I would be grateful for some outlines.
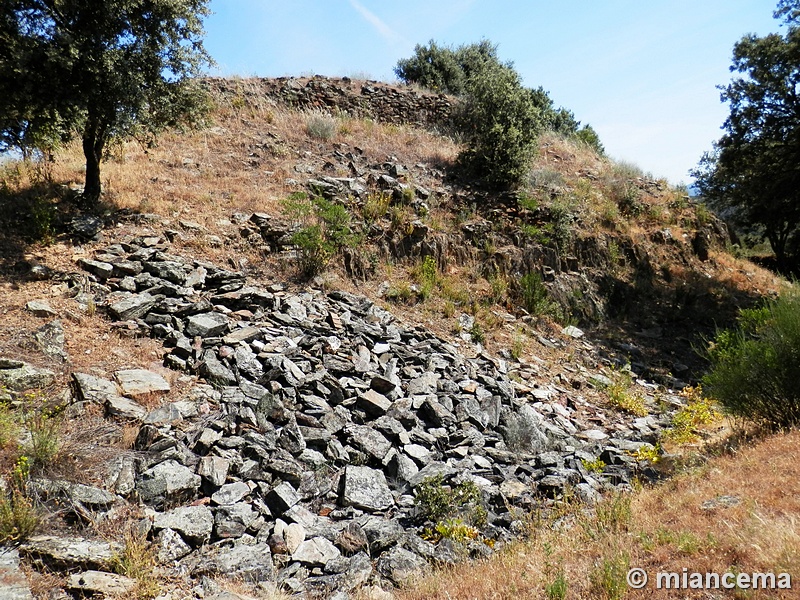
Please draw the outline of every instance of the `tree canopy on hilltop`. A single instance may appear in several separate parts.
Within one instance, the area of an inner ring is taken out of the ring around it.
[[[775,18],[782,18],[787,29],[784,35],[775,33],[760,37],[752,34],[744,36],[734,47],[731,71],[742,75],[726,86],[721,86],[721,100],[730,104],[730,113],[723,125],[725,133],[714,145],[714,151],[705,154],[693,174],[697,179],[697,187],[708,202],[736,224],[760,228],[774,251],[779,268],[788,271],[797,270],[800,256],[800,0],[782,0],[774,13]]]

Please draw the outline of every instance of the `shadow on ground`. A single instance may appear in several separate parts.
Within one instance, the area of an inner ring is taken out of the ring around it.
[[[25,186],[17,185],[5,180],[0,180],[0,280],[11,281],[46,278],[47,274],[32,256],[38,248],[43,248],[58,240],[67,239],[78,242],[89,240],[102,230],[104,223],[103,215],[109,213],[108,207],[101,205],[87,211],[80,203],[80,195],[62,183],[43,181]]]
[[[596,342],[618,363],[629,362],[638,374],[666,385],[697,382],[709,364],[703,356],[703,352],[718,330],[734,326],[740,309],[750,308],[764,299],[756,290],[743,290],[731,282],[707,276],[700,271],[688,270],[682,277],[666,279],[644,268],[631,280],[623,280],[607,274],[601,284],[607,298],[608,320],[592,332]]]

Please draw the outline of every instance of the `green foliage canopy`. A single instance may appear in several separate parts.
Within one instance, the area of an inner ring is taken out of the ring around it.
[[[704,389],[731,414],[774,426],[793,426],[800,423],[800,294],[795,289],[759,308],[741,310],[736,329],[719,331],[707,354],[713,366],[703,380]]]
[[[101,193],[100,165],[110,141],[132,136],[148,139],[160,130],[197,117],[204,106],[203,94],[193,78],[210,59],[202,45],[202,17],[208,14],[206,0],[4,0],[0,9],[0,150],[15,146],[28,153],[32,149],[47,150],[77,134],[81,137],[86,163],[85,200],[95,202]]]
[[[438,45],[432,39],[427,46],[417,45],[413,57],[399,60],[394,73],[406,83],[415,83],[432,90],[459,96],[464,100],[455,116],[456,133],[465,140],[466,148],[460,155],[460,163],[493,187],[501,188],[514,186],[525,173],[535,150],[537,137],[543,130],[551,130],[582,141],[602,154],[603,148],[595,131],[589,126],[581,127],[571,111],[563,108],[556,109],[544,88],[530,89],[523,87],[520,76],[511,63],[504,63],[499,60],[496,46],[487,40],[454,48]]]
[[[702,157],[698,168],[693,172],[700,192],[713,207],[739,225],[759,228],[770,242],[780,268],[787,270],[796,269],[800,248],[800,89],[800,0],[782,0],[774,14],[777,19],[783,17],[786,28],[785,35],[773,34],[760,37],[751,34],[743,37],[734,47],[731,71],[742,74],[726,86],[721,86],[721,100],[730,104],[730,113],[723,125],[725,133],[714,145],[714,150]]]

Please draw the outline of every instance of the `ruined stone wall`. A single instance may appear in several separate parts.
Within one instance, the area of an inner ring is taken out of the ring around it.
[[[259,94],[273,99],[278,103],[306,110],[318,110],[343,113],[355,117],[368,117],[382,122],[398,124],[410,124],[428,127],[445,125],[449,121],[455,99],[446,95],[421,92],[407,87],[382,83],[374,81],[361,82],[346,78],[329,78],[317,76],[311,78],[282,77],[278,78],[255,78],[243,80],[208,79],[211,88],[224,94],[230,93]]]

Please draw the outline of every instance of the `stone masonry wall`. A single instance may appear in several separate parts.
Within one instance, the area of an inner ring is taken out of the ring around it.
[[[391,85],[374,81],[358,82],[346,77],[340,78],[329,78],[317,76],[311,78],[282,77],[278,78],[257,78],[238,80],[213,78],[207,81],[211,90],[227,94],[259,94],[273,99],[279,103],[305,110],[319,110],[329,112],[339,112],[355,117],[367,117],[384,122],[398,124],[410,124],[428,127],[446,125],[451,115],[455,99],[442,94],[426,93],[402,86]]]

